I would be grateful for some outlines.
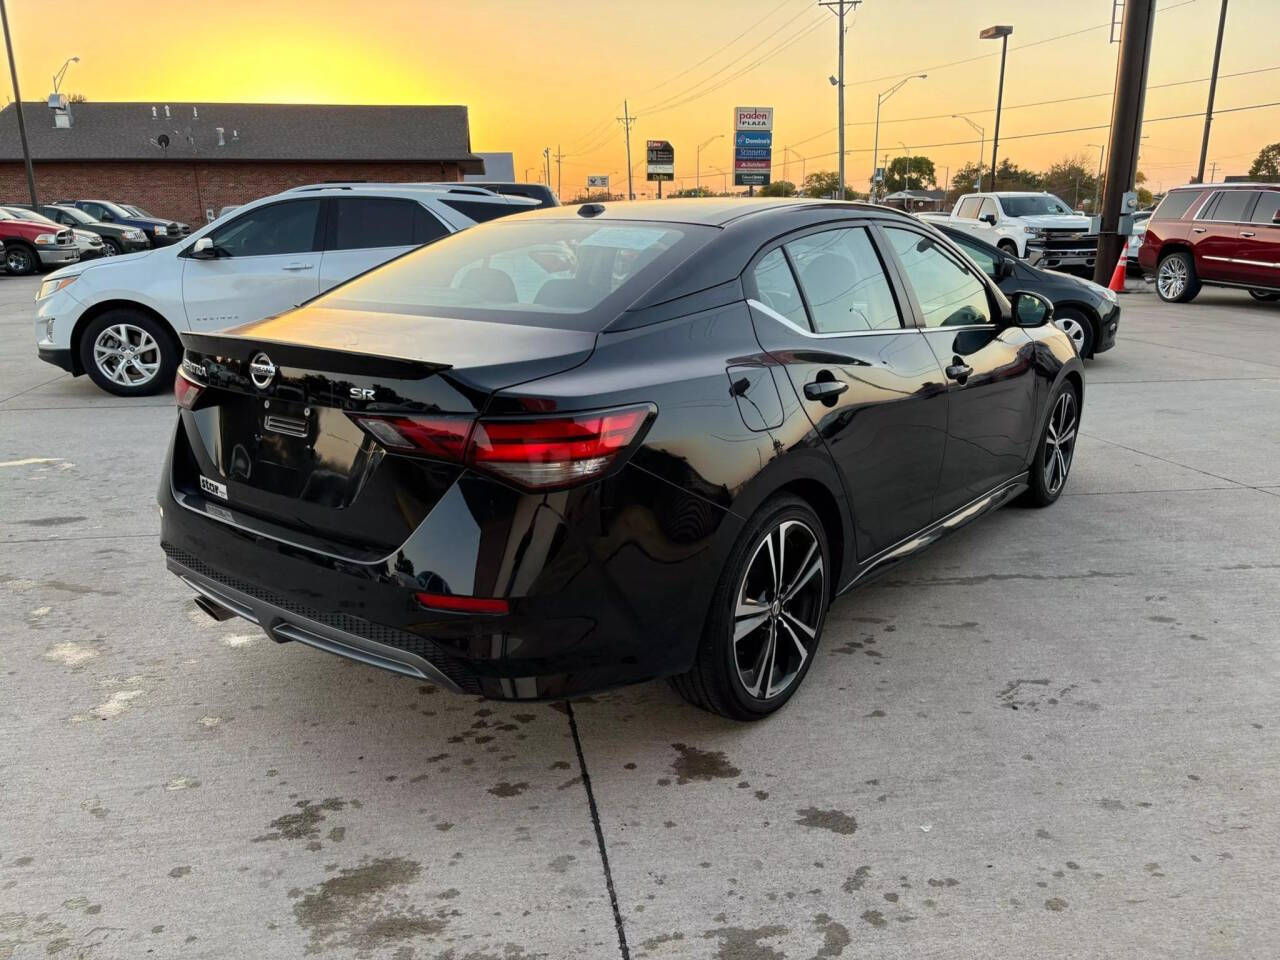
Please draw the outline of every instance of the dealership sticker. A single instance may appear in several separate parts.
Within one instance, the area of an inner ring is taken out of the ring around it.
[[[229,499],[226,485],[215,481],[202,475],[199,478],[201,489],[206,493],[220,498],[225,501]]]

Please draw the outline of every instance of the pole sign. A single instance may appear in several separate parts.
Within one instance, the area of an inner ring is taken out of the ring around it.
[[[770,183],[772,144],[773,107],[736,107],[735,112],[734,157],[734,184],[738,186],[764,186]]]
[[[651,181],[674,181],[674,147],[666,140],[647,140],[647,173],[646,180]]]
[[[596,189],[609,190],[610,180],[609,175],[588,175],[587,180],[587,187],[590,189]]]

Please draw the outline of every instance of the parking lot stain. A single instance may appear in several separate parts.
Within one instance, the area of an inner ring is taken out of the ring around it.
[[[527,782],[521,782],[513,783],[506,781],[502,781],[497,784],[489,788],[487,792],[493,795],[505,798],[518,796],[530,788]]]
[[[1068,907],[1068,902],[1062,898],[1054,897],[1045,900],[1045,909],[1055,912],[1060,912],[1064,910]]]
[[[883,928],[887,925],[887,921],[881,911],[874,909],[870,909],[861,913],[861,919],[876,928]]]
[[[677,778],[677,783],[683,785],[695,780],[705,781],[736,778],[741,775],[741,770],[729,762],[722,751],[706,751],[681,743],[673,743],[672,746],[679,756],[670,764]]]
[[[73,641],[67,641],[55,645],[47,650],[43,656],[45,660],[63,665],[73,669],[81,667],[88,661],[98,656],[98,651],[86,644]]]
[[[176,866],[168,872],[168,876],[175,879],[178,879],[188,875],[191,873],[191,866]]]
[[[862,889],[871,872],[870,866],[863,865],[856,868],[854,874],[845,881],[842,886],[842,890],[847,893],[854,892]]]
[[[821,958],[832,958],[841,956],[845,947],[851,945],[852,939],[847,928],[842,924],[835,921],[828,915],[824,913],[818,913],[813,920],[817,930],[823,935],[824,941],[814,956],[814,960],[821,960]]]
[[[783,960],[787,955],[759,941],[781,937],[789,932],[788,928],[774,924],[761,926],[756,928],[722,927],[706,931],[703,935],[703,939],[719,939],[719,947],[715,956],[716,960]]]
[[[85,516],[58,516],[18,521],[18,524],[37,527],[49,527],[69,524],[81,521],[87,519]]]
[[[856,832],[857,826],[856,819],[852,816],[836,809],[826,810],[820,810],[815,807],[809,807],[795,811],[800,815],[794,822],[802,826],[823,829],[842,835],[851,835]]]
[[[285,839],[290,840],[310,840],[319,837],[319,825],[327,820],[325,813],[339,811],[347,807],[347,802],[338,798],[328,798],[321,801],[302,800],[294,803],[300,812],[286,814],[272,821],[269,825],[271,832],[252,838],[255,843]]]

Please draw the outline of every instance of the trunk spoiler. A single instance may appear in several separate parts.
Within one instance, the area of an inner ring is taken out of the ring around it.
[[[451,364],[312,346],[260,338],[242,338],[235,335],[179,332],[184,349],[207,356],[219,357],[247,363],[258,352],[269,352],[273,361],[278,365],[356,376],[381,376],[406,380],[421,380],[451,368]]]

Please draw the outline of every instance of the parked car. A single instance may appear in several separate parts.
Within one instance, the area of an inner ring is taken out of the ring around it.
[[[47,218],[72,229],[86,231],[97,234],[102,240],[102,255],[108,257],[141,251],[150,248],[146,234],[139,228],[96,221],[88,213],[73,207],[62,207],[54,205],[42,205],[39,211]]]
[[[103,241],[97,234],[86,231],[71,228],[73,239],[79,253],[81,261],[95,259],[103,255]],[[16,218],[42,224],[54,230],[63,229],[58,223],[42,214],[24,207],[10,206],[3,206],[3,210]]]
[[[1053,323],[1070,337],[1079,356],[1088,359],[1115,346],[1120,314],[1117,294],[1106,287],[1066,273],[1039,269],[953,227],[934,224],[950,239],[994,282],[1009,296],[1019,290],[1030,290],[1048,299],[1054,306]]]
[[[559,205],[559,201],[554,192],[546,184],[532,183],[523,183],[491,182],[487,183],[469,182],[466,185],[487,189],[499,194],[525,197],[539,201],[539,207],[553,207]]]
[[[214,618],[246,617],[279,641],[294,641],[467,693],[502,699],[559,698],[668,675],[691,703],[734,719],[757,719],[783,706],[815,661],[830,601],[973,518],[1021,495],[1043,507],[1061,495],[1071,466],[1084,389],[1083,365],[1038,293],[1004,294],[945,237],[911,217],[882,207],[814,200],[676,200],[540,210],[466,231],[365,274],[294,311],[218,334],[184,332],[185,355],[174,386],[180,414],[159,491],[166,562]]]
[[[1280,301],[1280,183],[1234,183],[1226,184],[1195,184],[1170,190],[1147,222],[1146,234],[1138,255],[1143,270],[1155,274],[1157,294],[1166,302],[1190,302],[1205,285],[1244,288],[1258,301]]]
[[[121,204],[122,208],[137,217],[165,222],[163,218],[158,217],[154,215],[134,204]],[[186,236],[192,231],[189,225],[180,221],[171,221],[176,224],[178,236]]]
[[[3,242],[6,271],[15,275],[30,275],[42,269],[77,263],[81,257],[71,229],[25,219],[0,209],[0,242]]]
[[[1126,273],[1140,273],[1139,253],[1147,227],[1147,222],[1153,211],[1137,211],[1133,216],[1133,222],[1132,231],[1126,243],[1125,253],[1126,259]]]
[[[134,214],[121,205],[110,201],[102,200],[58,200],[55,205],[79,209],[98,221],[137,228],[143,231],[152,247],[161,247],[171,245],[181,240],[180,224],[174,221]]]
[[[87,373],[101,388],[124,396],[155,392],[169,385],[180,357],[179,330],[212,331],[281,312],[413,248],[488,218],[534,208],[534,201],[476,190],[458,194],[449,186],[368,185],[359,187],[303,187],[244,205],[228,218],[208,224],[178,244],[134,256],[113,258],[51,275],[38,292],[36,331],[38,356],[77,375]]]
[[[961,196],[951,214],[920,214],[921,218],[935,224],[944,223],[991,244],[1012,255],[1023,258],[1042,268],[1093,267],[1096,259],[1098,237],[1090,232],[1090,218],[1073,212],[1062,200],[1049,193],[1000,191],[992,193],[974,193]]]

